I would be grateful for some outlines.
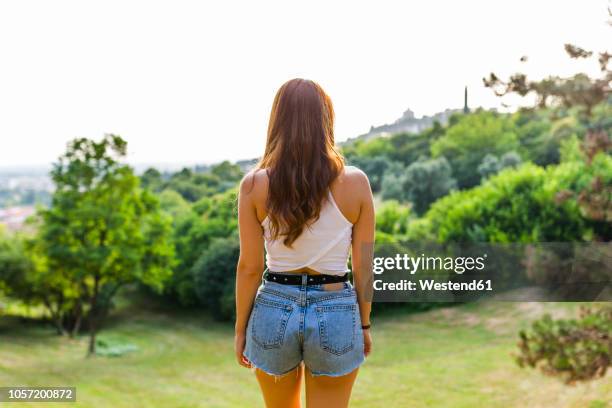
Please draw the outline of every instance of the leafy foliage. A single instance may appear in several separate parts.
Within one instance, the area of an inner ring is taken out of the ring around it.
[[[481,111],[473,114],[464,116],[454,125],[448,128],[445,134],[432,144],[431,149],[433,157],[446,156],[452,167],[454,176],[460,188],[470,188],[480,183],[480,176],[478,166],[487,154],[500,155],[518,148],[518,140],[511,118],[486,111]]]
[[[32,267],[31,261],[27,256],[25,250],[25,239],[20,236],[9,236],[0,224],[0,293],[4,292],[5,295],[24,296],[30,292],[26,278],[26,274]]]
[[[403,164],[407,166],[419,159],[421,157],[425,157],[429,155],[432,143],[444,135],[446,129],[438,122],[434,122],[433,126],[418,134],[406,133],[401,133],[390,136],[389,142],[393,149],[388,154],[389,159]]]
[[[390,200],[383,202],[376,212],[376,222],[377,230],[379,231],[396,237],[405,235],[407,232],[408,221],[410,216],[410,207],[401,204],[397,201],[393,200]]]
[[[496,156],[489,154],[484,157],[482,162],[478,167],[478,171],[481,175],[483,179],[485,179],[492,175],[496,174],[501,170],[508,167],[514,167],[518,166],[521,162],[521,157],[515,151],[511,151],[506,153],[499,158]]]
[[[220,320],[227,320],[232,319],[235,315],[234,291],[235,285],[235,275],[239,254],[239,242],[237,236],[231,236],[231,237],[215,239],[205,252],[199,257],[192,270],[197,295],[204,306],[206,306],[213,316]]]
[[[163,175],[157,170],[153,168],[147,169],[141,177],[143,187],[159,193],[164,190],[169,190],[177,192],[188,202],[196,202],[202,198],[209,197],[233,188],[243,175],[242,169],[237,165],[224,161],[208,168],[201,169],[196,166],[196,170],[186,167],[179,171],[169,175]]]
[[[200,300],[197,295],[193,275],[191,271],[201,254],[209,248],[215,238],[225,238],[233,234],[237,229],[237,209],[236,204],[237,188],[233,188],[225,192],[211,197],[203,198],[196,203],[190,206],[189,211],[184,211],[174,219],[174,239],[178,261],[173,275],[165,288],[166,295],[176,299],[181,305],[192,306],[200,304]]]
[[[554,319],[548,314],[533,323],[530,330],[522,330],[519,334],[520,339],[518,345],[520,353],[516,358],[517,363],[522,367],[540,368],[543,373],[562,377],[568,383],[593,379],[604,376],[612,362],[612,306],[606,306],[599,308],[582,308],[580,319]]]
[[[534,94],[538,100],[536,107],[541,110],[550,109],[552,116],[566,116],[554,124],[552,129],[553,139],[565,139],[565,159],[574,157],[555,170],[556,181],[544,186],[543,193],[548,196],[554,190],[557,204],[575,207],[586,224],[590,225],[590,239],[595,240],[609,241],[612,236],[612,155],[612,140],[610,136],[612,103],[610,96],[612,73],[608,66],[611,56],[608,51],[598,53],[600,76],[593,79],[582,73],[566,78],[551,76],[539,81],[528,80],[525,74],[517,73],[504,82],[493,73],[483,80],[486,86],[491,87],[497,95],[502,96],[513,93],[520,95]],[[607,306],[596,312],[587,309],[578,320],[553,320],[549,315],[535,323],[531,332],[521,331],[519,347],[521,353],[517,360],[521,366],[541,367],[544,372],[564,376],[567,383],[604,376],[612,361],[612,308]],[[555,266],[563,264],[563,260],[545,251],[534,255],[535,270],[530,273],[542,276],[555,277],[561,273]],[[565,44],[565,50],[571,58],[591,58],[594,53],[571,44]],[[584,133],[580,153],[570,147],[583,129]],[[580,274],[586,271],[571,271],[573,278],[580,279]],[[572,117],[567,117],[568,111],[577,113]],[[612,11],[608,8],[608,14],[612,17]]]
[[[568,163],[557,168],[543,169],[532,164],[526,164],[515,170],[507,169],[486,181],[483,185],[470,190],[455,192],[437,201],[431,208],[426,215],[430,222],[429,227],[439,242],[512,242],[581,241],[589,238],[589,224],[581,215],[575,202],[557,202],[556,193],[565,188],[569,188],[572,182],[579,178],[582,170],[580,163]]]
[[[456,187],[456,182],[452,175],[452,170],[448,162],[443,156],[439,158],[427,160],[423,159],[413,163],[404,170],[398,177],[392,173],[388,173],[383,181],[383,188],[382,195],[383,199],[393,199],[401,201],[410,201],[413,205],[414,210],[419,214],[423,213],[428,209],[430,204],[447,194]]]
[[[159,291],[171,273],[174,260],[174,247],[171,241],[171,224],[169,218],[159,211],[159,203],[156,197],[147,190],[140,189],[139,180],[129,166],[120,163],[119,159],[126,155],[127,143],[117,135],[106,135],[100,143],[84,138],[72,140],[67,151],[56,163],[51,174],[56,187],[51,208],[42,211],[43,223],[40,230],[40,254],[44,257],[45,265],[38,269],[38,281],[52,281],[59,280],[69,286],[73,294],[68,310],[80,319],[85,304],[88,308],[91,339],[89,353],[95,352],[95,338],[98,320],[107,308],[118,288],[127,283],[140,282]],[[62,319],[65,311],[57,304],[57,319]],[[59,295],[50,302],[62,302],[63,296]],[[64,293],[68,288],[60,288]]]

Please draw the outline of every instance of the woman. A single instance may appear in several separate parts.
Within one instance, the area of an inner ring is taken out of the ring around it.
[[[277,93],[272,107],[264,156],[254,170],[246,175],[240,185],[238,211],[240,238],[240,255],[237,267],[236,300],[235,353],[240,365],[254,369],[267,407],[300,407],[301,379],[305,378],[307,407],[347,407],[360,364],[371,351],[370,319],[371,297],[371,260],[375,226],[372,194],[366,174],[356,168],[347,166],[334,146],[334,114],[331,100],[316,82],[298,78],[286,82]],[[350,248],[352,256],[353,284],[349,283],[347,263]]]

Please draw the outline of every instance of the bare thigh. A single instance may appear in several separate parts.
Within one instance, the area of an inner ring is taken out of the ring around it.
[[[306,387],[306,402],[307,408],[344,408],[348,407],[349,402],[353,386],[358,373],[359,368],[346,375],[338,377],[320,376],[313,377],[307,367],[306,369],[305,379]]]
[[[264,398],[265,404],[267,408],[299,408],[301,404],[300,398],[301,382],[303,375],[303,364],[300,364],[296,369],[278,378],[268,374],[258,369],[255,371],[258,382]]]

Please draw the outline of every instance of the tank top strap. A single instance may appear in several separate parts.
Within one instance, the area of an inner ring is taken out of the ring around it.
[[[349,221],[339,208],[334,198],[330,188],[328,188],[328,200],[330,205],[334,208],[336,213],[342,221],[344,223],[348,226],[352,227],[353,223]]]

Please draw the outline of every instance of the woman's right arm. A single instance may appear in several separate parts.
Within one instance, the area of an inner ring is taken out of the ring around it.
[[[246,368],[251,364],[241,355],[244,349],[246,337],[246,328],[256,293],[261,281],[264,264],[263,233],[256,211],[255,202],[254,173],[248,173],[241,182],[238,198],[238,212],[240,247],[240,254],[237,266],[236,277],[236,289],[235,293],[236,303],[235,348],[237,361]]]

